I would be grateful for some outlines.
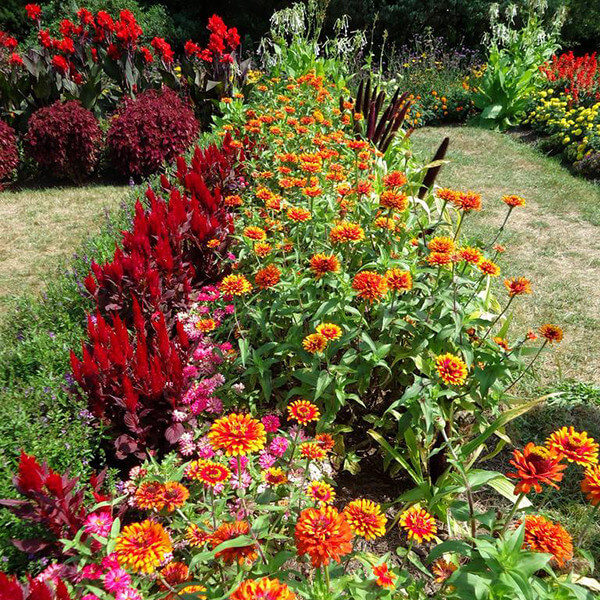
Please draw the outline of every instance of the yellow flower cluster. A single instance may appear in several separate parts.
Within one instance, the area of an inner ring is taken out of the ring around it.
[[[528,116],[526,122],[535,129],[551,135],[551,141],[558,146],[566,153],[567,157],[573,160],[581,160],[586,156],[593,153],[595,149],[590,146],[591,137],[600,135],[600,102],[591,106],[573,105],[571,96],[561,93],[555,96],[553,89],[539,91],[536,101],[536,107]]]

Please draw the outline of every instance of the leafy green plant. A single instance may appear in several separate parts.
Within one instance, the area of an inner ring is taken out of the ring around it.
[[[557,11],[553,16],[550,25],[544,23],[544,18],[547,8],[547,0],[529,0],[520,13],[515,4],[506,8],[505,21],[500,20],[498,4],[491,7],[491,32],[484,40],[489,49],[485,70],[473,94],[474,105],[482,112],[473,121],[484,127],[505,129],[519,123],[522,118],[530,96],[540,85],[543,78],[539,68],[548,61],[559,47],[557,40],[564,18],[564,11]]]

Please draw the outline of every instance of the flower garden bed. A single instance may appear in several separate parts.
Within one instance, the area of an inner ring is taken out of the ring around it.
[[[524,276],[504,280],[506,296],[497,300],[490,292],[490,278],[501,276],[501,235],[512,210],[523,210],[524,198],[505,195],[506,219],[495,238],[475,248],[460,234],[465,219],[483,207],[478,193],[435,188],[436,163],[425,168],[413,160],[399,137],[387,144],[385,154],[355,131],[363,125],[346,90],[311,72],[295,78],[264,78],[247,100],[225,98],[216,131],[223,141],[181,159],[149,188],[111,260],[93,265],[84,283],[92,303],[84,344],[72,352],[73,389],[101,428],[105,454],[121,475],[114,487],[95,476],[89,484],[60,474],[23,453],[15,485],[23,498],[3,503],[24,519],[43,525],[45,535],[19,542],[19,547],[51,556],[54,562],[26,586],[2,575],[0,596],[134,600],[142,598],[373,598],[382,596],[471,598],[478,587],[519,595],[526,585],[539,598],[592,597],[575,579],[587,567],[572,559],[582,542],[542,515],[534,493],[558,485],[565,469],[580,470],[583,490],[592,503],[599,500],[598,445],[584,433],[561,428],[542,445],[515,451],[510,479],[475,462],[487,450],[492,451],[506,423],[538,402],[513,406],[511,392],[545,348],[562,340],[562,330],[551,323],[512,335],[505,314],[532,286]],[[335,482],[343,468],[354,472],[365,458],[382,461],[390,486],[397,485],[398,498],[384,500],[367,488],[357,497],[336,501]],[[482,509],[477,496],[490,488],[512,500],[510,514],[496,514],[497,505]]]

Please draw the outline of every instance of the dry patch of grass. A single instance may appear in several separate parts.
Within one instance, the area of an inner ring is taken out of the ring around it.
[[[467,236],[488,241],[493,238],[505,215],[505,205],[499,200],[503,194],[517,194],[527,198],[527,207],[513,211],[501,242],[508,248],[500,263],[506,276],[528,276],[533,282],[534,294],[516,303],[515,316],[511,329],[515,337],[527,328],[549,322],[560,324],[565,330],[565,342],[545,355],[538,374],[542,385],[556,381],[560,377],[600,383],[600,187],[572,175],[556,161],[543,156],[538,151],[503,134],[467,127],[457,128],[426,128],[418,130],[413,134],[414,153],[429,159],[442,138],[447,135],[451,141],[447,158],[452,162],[442,168],[438,184],[461,189],[468,188],[481,192],[484,200],[484,211],[468,218],[466,230]],[[506,296],[499,288],[498,295]]]
[[[39,292],[43,287],[48,276],[53,274],[61,260],[69,257],[87,236],[99,230],[105,218],[105,212],[117,206],[126,196],[128,190],[127,186],[91,185],[86,187],[9,190],[0,193],[0,220],[2,233],[0,237],[0,315],[5,311],[8,299],[12,296],[28,292]]]

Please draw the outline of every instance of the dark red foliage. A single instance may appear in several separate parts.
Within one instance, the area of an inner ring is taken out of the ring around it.
[[[189,341],[182,327],[177,327],[174,335],[170,335],[164,315],[159,312],[153,314],[149,324],[145,321],[138,303],[133,300],[135,333],[131,335],[117,314],[111,327],[99,313],[88,317],[88,343],[83,345],[81,361],[71,351],[71,359],[73,374],[87,399],[90,410],[108,429],[109,436],[114,442],[114,454],[119,460],[133,455],[140,459],[145,457],[147,451],[163,450],[176,441],[183,431],[182,427],[173,424],[173,411],[177,406],[184,391],[185,381],[183,369],[190,357],[191,350]]]
[[[191,108],[171,89],[164,87],[162,91],[150,90],[143,93],[133,100],[129,98],[123,102],[110,126],[107,141],[113,166],[123,174],[138,177],[148,176],[159,171],[164,164],[173,160],[193,143],[199,131],[199,125]]]
[[[3,573],[0,573],[0,600],[71,600],[71,597],[63,581],[59,579],[52,583],[48,582],[31,581],[27,584],[21,584],[15,576],[10,577]]]
[[[172,324],[174,314],[188,306],[191,292],[214,279],[220,270],[217,254],[206,245],[210,239],[224,240],[233,227],[231,217],[222,201],[223,196],[240,189],[239,151],[230,147],[227,138],[222,150],[212,145],[203,151],[197,149],[189,167],[181,156],[177,161],[177,172],[181,187],[162,177],[162,187],[169,197],[168,202],[151,189],[147,191],[147,210],[138,200],[131,230],[124,232],[120,248],[115,251],[113,260],[103,265],[92,263],[92,271],[83,282],[95,300],[98,309],[105,318],[117,313],[130,329],[133,324],[132,297],[136,296],[144,314],[149,315],[156,311],[164,312],[168,323]]]
[[[35,457],[22,452],[17,476],[12,480],[16,490],[27,500],[0,499],[0,505],[5,507],[24,520],[40,524],[55,538],[54,542],[41,539],[13,540],[14,545],[21,550],[32,553],[45,549],[60,553],[60,545],[56,541],[61,538],[73,539],[83,525],[88,512],[84,504],[84,486],[79,484],[79,477],[70,478],[66,473],[62,475],[49,468],[46,463],[40,464]],[[99,492],[104,479],[104,472],[97,476],[93,476],[90,480],[88,489],[92,490],[96,503],[109,499]]]
[[[28,130],[24,140],[27,153],[41,168],[47,170],[53,177],[64,178],[79,183],[92,173],[97,164],[101,147],[102,135],[97,120],[92,113],[84,108],[76,101],[63,102],[58,101],[50,106],[41,108],[32,115],[28,123]]]
[[[0,120],[0,183],[9,179],[17,168],[19,159],[16,134],[12,127]]]

